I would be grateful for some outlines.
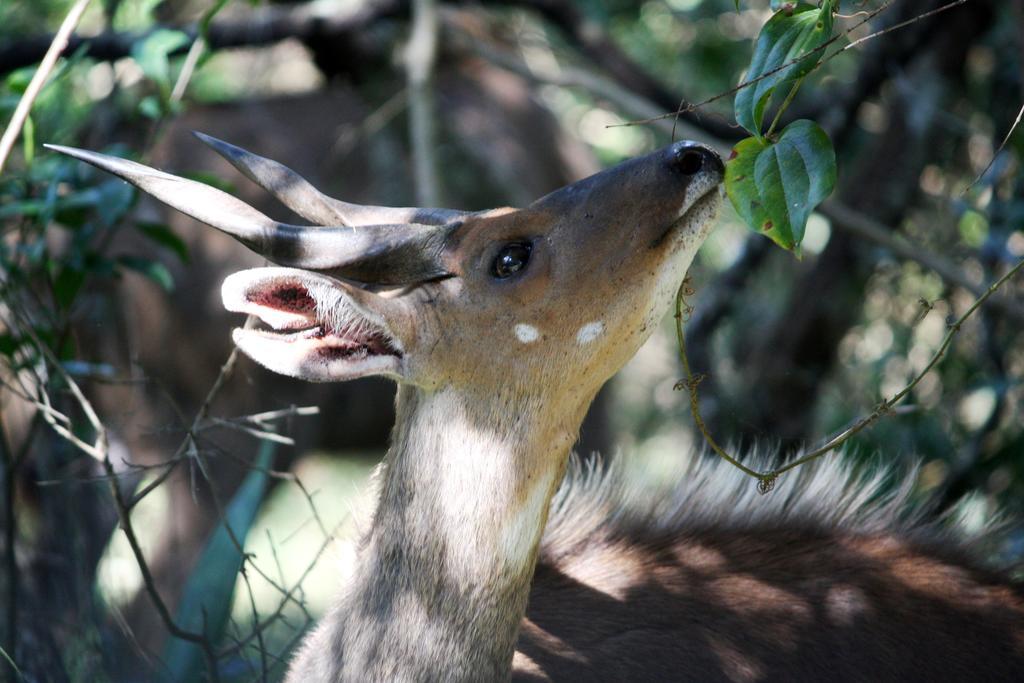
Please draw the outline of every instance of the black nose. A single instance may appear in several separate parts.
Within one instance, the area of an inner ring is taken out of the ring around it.
[[[719,155],[708,147],[694,143],[682,142],[676,144],[673,150],[673,162],[678,170],[685,175],[694,175],[704,170],[710,170],[720,174],[724,174],[724,165]]]

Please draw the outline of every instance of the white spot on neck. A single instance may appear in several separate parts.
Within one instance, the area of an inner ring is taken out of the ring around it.
[[[580,328],[577,334],[577,340],[580,345],[588,344],[602,334],[604,330],[604,323],[601,321],[596,321],[587,324]]]
[[[534,327],[530,325],[521,323],[515,325],[514,330],[516,336],[521,343],[528,344],[534,342],[539,338],[539,331]]]

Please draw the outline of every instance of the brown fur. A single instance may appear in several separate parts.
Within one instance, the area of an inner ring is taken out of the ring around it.
[[[661,681],[1019,681],[1024,670],[1024,595],[1001,574],[982,568],[976,561],[982,539],[971,540],[940,524],[922,522],[908,503],[909,477],[904,488],[877,501],[883,477],[857,477],[836,461],[806,470],[773,498],[754,495],[752,483],[723,464],[703,458],[683,472],[671,496],[641,499],[615,471],[592,482],[577,472],[560,495],[543,546],[517,648],[514,680]],[[734,507],[709,506],[710,491]]]

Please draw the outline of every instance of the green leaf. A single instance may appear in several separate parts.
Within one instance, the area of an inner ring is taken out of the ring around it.
[[[133,46],[131,54],[145,75],[159,85],[162,91],[170,91],[170,76],[169,55],[185,45],[190,41],[188,35],[180,31],[165,29],[159,29],[154,31]]]
[[[797,80],[812,71],[820,60],[823,51],[812,52],[831,38],[833,27],[833,0],[826,0],[821,7],[799,2],[791,11],[778,12],[766,23],[758,37],[745,81],[752,83],[737,92],[734,105],[737,122],[754,136],[761,137],[761,128],[765,110],[778,86]]]
[[[110,226],[120,220],[131,207],[135,197],[135,188],[119,179],[112,179],[103,182],[97,186],[63,196],[54,195],[45,199],[33,199],[11,202],[0,207],[0,219],[15,216],[37,217],[45,221],[50,213],[56,214],[56,218],[65,226],[76,228],[81,226],[86,220],[86,212],[94,211],[103,225]]]
[[[163,113],[163,109],[159,99],[151,95],[143,98],[139,101],[138,108],[139,114],[145,118],[156,120],[162,117]]]
[[[965,243],[974,248],[979,248],[983,245],[989,234],[989,222],[983,214],[977,211],[971,210],[967,210],[960,218],[958,224],[959,231],[962,238]]]
[[[24,94],[35,72],[35,67],[26,67],[12,72],[5,78],[5,88],[19,95]]]
[[[0,355],[6,356],[8,358],[12,358],[14,354],[23,343],[23,340],[8,333],[0,334]]]
[[[23,154],[26,165],[31,165],[34,159],[35,147],[35,124],[32,116],[27,116],[24,123],[22,132],[23,140]]]
[[[103,181],[98,187],[93,188],[98,194],[98,199],[93,206],[102,224],[109,227],[114,225],[127,214],[136,198],[136,191],[134,187],[118,178]]]
[[[90,277],[109,278],[117,276],[117,265],[116,261],[109,259],[94,251],[90,250],[84,254],[83,264],[83,268]]]
[[[230,4],[231,0],[217,0],[203,15],[199,22],[200,34],[204,39],[208,38],[209,28],[213,20],[226,6]]]
[[[222,523],[213,533],[186,583],[175,619],[181,627],[194,632],[204,632],[212,643],[217,643],[221,638],[227,625],[237,576],[243,561],[243,557]],[[225,510],[224,522],[229,526],[239,544],[244,545],[246,537],[254,521],[268,482],[267,471],[273,462],[274,442],[262,441],[253,467]],[[203,673],[205,664],[202,651],[194,644],[171,637],[164,650],[162,660],[167,665],[171,681],[184,682],[204,680]]]
[[[188,263],[189,259],[188,247],[182,238],[177,235],[170,227],[164,224],[140,221],[136,224],[136,228],[145,236],[152,241],[174,252],[182,263]]]
[[[776,142],[753,137],[742,140],[734,149],[732,157],[726,165],[725,184],[727,194],[736,210],[750,228],[765,235],[784,248],[799,253],[799,246],[803,238],[807,220],[815,207],[831,194],[836,182],[836,165],[834,149],[828,135],[813,121],[801,120],[789,124]]]
[[[31,200],[12,201],[0,206],[0,219],[7,218],[14,216],[24,216],[28,217],[38,215],[44,208],[46,203],[41,200],[29,199]]]
[[[54,349],[59,360],[62,361],[70,361],[74,359],[76,355],[75,335],[64,335],[59,348]]]
[[[174,287],[173,277],[165,266],[160,262],[140,257],[126,255],[118,257],[117,262],[124,267],[136,271],[159,285],[167,291],[172,291]]]
[[[69,265],[63,268],[56,277],[53,284],[53,290],[56,301],[63,309],[68,310],[85,281],[86,275],[84,271]]]

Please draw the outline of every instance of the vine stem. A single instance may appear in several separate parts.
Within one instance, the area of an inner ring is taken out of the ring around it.
[[[737,459],[724,450],[715,440],[706,427],[699,409],[699,398],[697,387],[701,378],[694,375],[691,369],[686,350],[684,328],[684,297],[689,287],[689,279],[685,279],[676,293],[674,314],[676,329],[677,341],[685,376],[684,380],[676,384],[676,389],[686,388],[688,392],[691,410],[695,423],[709,445],[716,454],[744,473],[763,482],[773,477],[769,473],[760,473],[744,465]]]
[[[796,94],[806,77],[806,75],[800,77],[795,81],[786,97],[777,110],[769,128],[764,136],[765,140],[770,138],[775,130],[784,112],[792,102]]]
[[[689,279],[683,281],[676,294],[674,313],[678,348],[685,378],[676,385],[676,389],[687,388],[692,416],[697,427],[712,450],[720,457],[741,471],[759,481],[759,490],[763,493],[769,492],[780,475],[815,460],[840,447],[855,435],[872,425],[911,393],[916,387],[939,363],[966,321],[994,294],[1010,280],[1024,269],[1024,258],[986,289],[962,315],[951,324],[941,344],[924,368],[902,389],[890,398],[882,400],[872,412],[807,454],[780,467],[766,472],[760,472],[744,465],[735,457],[726,452],[711,435],[700,413],[698,387],[701,378],[693,374],[686,352],[684,324],[685,297],[689,290]]]

